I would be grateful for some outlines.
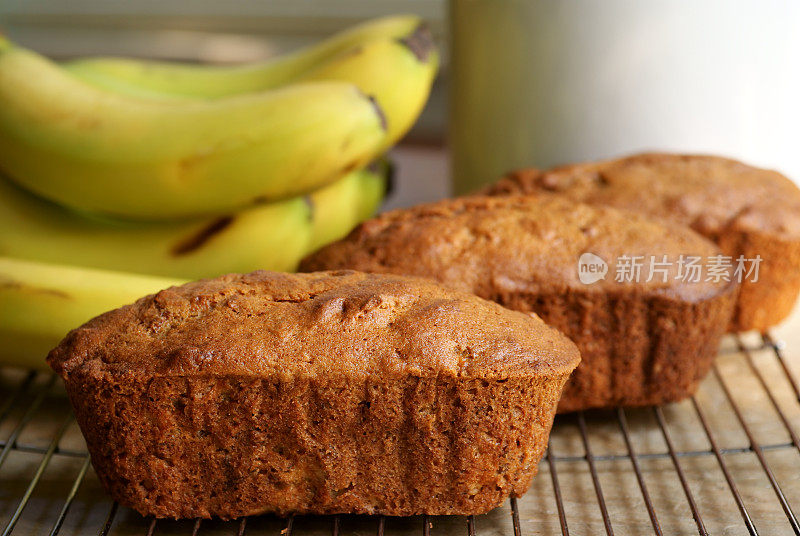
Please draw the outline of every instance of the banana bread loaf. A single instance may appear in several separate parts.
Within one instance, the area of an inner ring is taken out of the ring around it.
[[[684,226],[655,223],[642,216],[605,207],[591,207],[553,196],[466,197],[387,213],[364,223],[343,240],[328,246],[302,261],[301,269],[312,270],[348,267],[369,272],[402,273],[433,278],[451,287],[473,293],[519,311],[534,312],[576,342],[583,359],[568,383],[558,409],[562,411],[604,407],[651,405],[677,400],[692,394],[710,366],[733,309],[736,285],[721,278],[717,281],[703,273],[699,281],[679,277],[680,255],[707,258],[720,254],[716,246]],[[640,277],[634,278],[623,256],[631,258],[654,256],[659,264],[648,282],[649,261],[639,260]],[[585,253],[594,271],[579,272],[579,261]]]
[[[757,281],[754,273],[743,280],[730,331],[765,330],[785,319],[792,310],[800,289],[800,189],[786,177],[774,171],[755,168],[733,160],[718,157],[669,154],[641,154],[621,159],[565,166],[546,171],[522,170],[511,174],[485,191],[491,195],[555,192],[574,201],[627,209],[689,226],[718,244],[734,263],[740,256],[747,261],[760,257]]]
[[[507,496],[524,493],[543,453],[563,384],[580,359],[575,344],[534,316],[506,310],[496,304],[419,279],[345,272],[290,275],[266,271],[229,276],[173,287],[96,318],[72,332],[49,354],[48,363],[62,376],[100,480],[115,500],[148,516],[181,518],[218,516],[224,518],[261,513],[478,514],[499,505]]]

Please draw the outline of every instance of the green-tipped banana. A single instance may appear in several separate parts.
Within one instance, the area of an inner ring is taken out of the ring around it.
[[[97,315],[134,301],[140,297],[183,282],[179,280],[25,261],[0,256],[0,364],[35,369],[46,369],[45,356],[71,330]]]
[[[75,209],[121,217],[159,219],[224,213],[266,200],[279,199],[306,192],[332,182],[375,158],[386,142],[386,119],[374,100],[349,82],[327,81],[301,83],[264,92],[239,95],[210,101],[193,99],[165,100],[137,98],[97,88],[77,79],[51,61],[17,46],[0,49],[0,165],[15,181],[42,196]]]
[[[77,214],[31,195],[5,180],[0,180],[0,250],[4,255],[33,260],[190,279],[215,276],[224,273],[267,269],[279,271],[293,271],[302,257],[323,244],[342,237],[359,222],[374,213],[384,195],[388,172],[385,165],[352,172],[342,179],[309,195],[257,206],[226,216],[183,222],[150,223],[106,221]]]
[[[233,66],[218,66],[152,61],[113,57],[85,58],[71,61],[63,64],[69,71],[88,82],[114,91],[137,95],[161,96],[166,95],[190,97],[214,98],[269,89],[292,82],[305,73],[345,51],[377,39],[402,39],[411,34],[421,25],[419,17],[409,15],[387,17],[368,21],[337,34],[319,43],[289,54],[265,62]]]

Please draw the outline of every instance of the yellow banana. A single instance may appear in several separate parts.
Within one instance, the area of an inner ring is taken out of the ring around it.
[[[364,92],[375,97],[387,120],[387,136],[383,146],[384,150],[395,144],[411,127],[421,112],[427,100],[438,66],[438,57],[430,34],[425,26],[418,26],[414,31],[400,39],[380,39],[371,41],[355,48],[303,74],[298,80],[303,82],[333,80],[353,83]]]
[[[324,246],[347,235],[358,224],[374,215],[393,180],[394,168],[389,160],[379,160],[367,168],[316,192],[308,197],[313,210],[311,237],[306,255]]]
[[[132,302],[140,297],[183,282],[178,280],[67,266],[47,264],[0,257],[0,364],[46,370],[45,356],[71,330],[103,312]]]
[[[225,68],[179,64],[151,63],[136,60],[104,59],[84,60],[69,64],[67,68],[88,81],[119,91],[158,98],[195,97],[214,97],[267,88],[278,82],[340,81],[352,83],[376,99],[387,120],[388,132],[383,145],[384,151],[395,144],[409,129],[419,115],[427,99],[438,68],[439,57],[427,26],[415,17],[403,17],[390,27],[392,31],[383,36],[373,33],[360,42],[334,38],[337,43],[355,43],[350,48],[330,47],[337,54],[317,55],[323,60],[314,65],[305,61],[306,55],[300,53],[302,68],[294,69],[291,77],[286,76],[289,70],[281,69],[277,77],[270,76],[268,68],[255,67]],[[235,71],[228,81],[225,73]]]
[[[230,272],[245,272],[257,269],[293,271],[302,257],[322,245],[342,237],[358,223],[373,214],[385,193],[387,167],[382,164],[351,173],[342,179],[309,195],[257,206],[226,216],[181,222],[128,222],[110,221],[75,213],[31,195],[6,180],[0,181],[0,253],[18,258],[189,279],[214,276]]]
[[[368,21],[337,34],[315,45],[264,62],[232,66],[223,66],[153,61],[114,57],[83,58],[64,63],[64,67],[76,76],[97,86],[133,95],[163,96],[167,95],[212,98],[265,90],[289,83],[304,73],[343,52],[376,39],[401,39],[413,33],[421,25],[421,18],[411,15],[385,17]]]
[[[327,81],[303,83],[259,93],[253,93],[213,100],[145,99],[111,92],[87,84],[41,56],[16,46],[0,44],[0,167],[18,183],[47,198],[78,210],[130,218],[161,219],[225,213],[260,201],[284,198],[328,184],[374,159],[386,142],[385,118],[374,100],[348,82]]]

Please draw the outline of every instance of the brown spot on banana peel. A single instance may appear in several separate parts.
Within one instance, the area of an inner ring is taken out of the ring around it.
[[[29,285],[10,279],[8,280],[0,280],[0,289],[16,290],[34,294],[38,294],[65,299],[68,300],[72,299],[71,295],[63,291],[49,288],[40,287]]]
[[[307,206],[309,210],[308,217],[308,221],[311,222],[314,220],[314,215],[316,208],[313,199],[310,195],[303,196],[303,200]]]
[[[415,56],[421,62],[427,62],[430,57],[435,45],[431,32],[427,24],[423,22],[418,25],[413,32],[405,37],[398,39],[398,42],[407,47]]]
[[[374,96],[370,95],[366,95],[367,99],[369,100],[373,107],[379,119],[381,127],[384,132],[388,132],[388,123],[387,118],[382,108]]]
[[[359,166],[359,162],[357,161],[352,161],[343,167],[340,174],[342,175],[346,175],[351,173],[356,170]]]
[[[363,45],[358,45],[356,46],[351,48],[344,53],[340,55],[340,58],[344,57],[348,57],[355,56],[363,54],[364,50],[364,49]]]
[[[384,133],[388,132],[388,124],[387,117],[383,110],[381,106],[374,96],[364,93],[360,88],[356,88],[359,94],[368,100],[370,103],[379,120],[379,123]]]
[[[211,222],[193,234],[175,244],[170,252],[174,256],[182,256],[193,252],[199,249],[212,238],[231,225],[235,221],[235,216],[223,216]]]

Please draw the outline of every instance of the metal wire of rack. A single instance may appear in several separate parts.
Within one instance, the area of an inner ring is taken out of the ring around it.
[[[177,522],[145,518],[109,500],[100,489],[73,418],[53,374],[0,371],[0,536],[13,534],[192,534],[262,534],[339,536],[344,533],[408,534],[457,533],[519,536],[531,534],[713,534],[800,534],[800,526],[793,508],[800,500],[800,443],[795,427],[800,425],[800,389],[784,353],[784,346],[765,333],[753,344],[746,344],[739,334],[732,337],[698,393],[688,401],[663,407],[583,413],[557,417],[547,452],[540,465],[541,473],[528,493],[485,516],[392,518],[363,516],[293,517],[284,520],[269,516],[245,518],[232,522],[198,520]]]

